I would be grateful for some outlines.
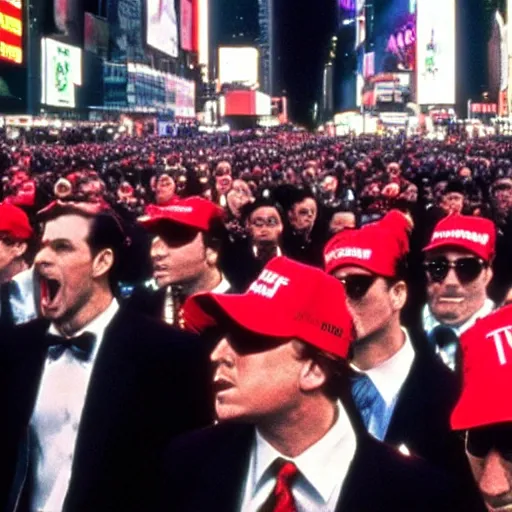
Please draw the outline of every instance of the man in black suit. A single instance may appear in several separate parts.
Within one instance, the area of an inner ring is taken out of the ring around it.
[[[367,429],[373,436],[402,450],[422,457],[436,465],[462,474],[465,479],[469,475],[462,444],[450,429],[449,420],[451,411],[458,395],[459,387],[456,377],[429,351],[425,340],[412,339],[409,332],[400,325],[400,313],[407,300],[404,262],[409,249],[408,236],[410,225],[401,211],[393,210],[380,221],[358,230],[340,232],[325,247],[326,271],[344,284],[347,296],[347,306],[354,318],[358,339],[353,345],[351,364],[355,371],[352,381],[352,392],[356,406]]]
[[[16,328],[11,339],[2,346],[0,357],[0,406],[4,416],[0,426],[0,509],[10,511],[151,511],[155,467],[163,447],[170,437],[209,424],[212,418],[207,352],[196,338],[152,321],[119,306],[113,292],[119,258],[125,243],[124,233],[117,218],[98,204],[54,203],[41,214],[44,230],[41,246],[34,262],[40,281],[42,318]]]
[[[177,440],[169,447],[161,485],[159,510],[177,510],[181,512],[270,510],[275,511],[392,511],[473,510],[476,506],[462,504],[457,486],[419,459],[409,458],[369,437],[350,416],[350,400],[339,401],[339,383],[347,374],[346,359],[353,336],[353,323],[346,307],[343,285],[320,270],[278,256],[270,262],[244,295],[198,294],[185,304],[185,317],[189,327],[201,332],[217,330],[219,342],[210,356],[215,368],[216,410],[220,425]]]
[[[139,219],[140,224],[151,232],[153,237],[150,254],[153,268],[153,279],[149,285],[135,291],[129,302],[129,306],[145,314],[177,327],[182,327],[181,310],[184,302],[188,296],[203,291],[228,292],[231,287],[219,268],[219,251],[223,234],[222,209],[210,201],[199,197],[191,197],[183,200],[178,200],[167,206],[149,206],[144,216]]]
[[[247,226],[248,237],[227,245],[223,252],[222,263],[226,274],[236,291],[243,292],[257,277],[266,264],[274,257],[283,255],[280,245],[283,229],[284,212],[279,204],[267,199],[259,199],[244,206],[242,210],[242,220]]]

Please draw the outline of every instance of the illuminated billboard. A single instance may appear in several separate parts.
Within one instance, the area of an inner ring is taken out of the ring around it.
[[[455,0],[418,0],[417,7],[417,103],[421,105],[455,105],[455,82],[456,72],[455,49],[456,26],[455,17]]]
[[[181,48],[186,51],[195,51],[194,36],[194,8],[192,0],[180,0],[180,34]]]
[[[257,49],[252,47],[221,47],[219,50],[219,80],[221,84],[225,84],[236,83],[251,86],[258,84],[259,58],[259,53]]]
[[[146,5],[146,41],[149,46],[171,57],[178,57],[178,29],[175,5],[173,0],[147,0]]]
[[[65,44],[45,37],[42,41],[42,90],[41,103],[48,105],[61,107],[74,108],[76,105],[76,86],[82,85],[82,57],[80,48]]]
[[[18,64],[23,63],[23,29],[22,0],[0,0],[0,60],[6,61]]]

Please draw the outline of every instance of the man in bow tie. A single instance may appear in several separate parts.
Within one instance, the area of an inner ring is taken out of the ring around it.
[[[118,218],[101,204],[54,203],[39,214],[44,226],[40,249],[35,258],[35,266],[40,281],[42,318],[15,329],[12,341],[8,340],[0,357],[0,403],[5,419],[0,427],[0,472],[3,476],[0,485],[0,508],[4,510],[57,512],[62,510],[75,511],[151,510],[153,474],[162,445],[170,437],[209,423],[211,419],[207,352],[193,336],[156,323],[132,311],[126,312],[118,303],[114,295],[118,278],[121,251],[126,251],[125,235]]]

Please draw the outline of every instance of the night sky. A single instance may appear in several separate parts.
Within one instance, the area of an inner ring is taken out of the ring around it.
[[[322,77],[322,68],[327,56],[329,38],[334,34],[335,22],[335,0],[274,0],[276,17],[276,45],[279,58],[276,68],[276,79],[281,88],[286,90],[289,100],[290,113],[294,122],[305,123],[311,119],[310,111],[315,101],[319,101],[320,97]]]

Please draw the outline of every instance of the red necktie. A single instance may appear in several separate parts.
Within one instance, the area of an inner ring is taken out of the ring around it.
[[[297,512],[294,498],[291,489],[294,481],[298,474],[298,470],[294,463],[281,459],[275,461],[278,470],[276,478],[276,484],[272,493],[267,501],[259,511],[280,512]]]

